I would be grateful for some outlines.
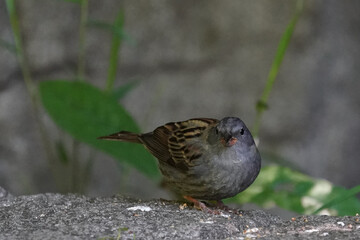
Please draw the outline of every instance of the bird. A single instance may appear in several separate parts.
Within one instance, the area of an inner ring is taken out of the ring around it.
[[[237,117],[226,117],[220,120],[209,118],[194,118],[184,121],[170,122],[156,128],[154,131],[141,134],[125,131],[121,131],[110,135],[99,137],[99,139],[112,140],[142,144],[151,154],[157,158],[159,169],[163,177],[163,182],[175,192],[183,196],[183,198],[193,203],[195,207],[200,209],[205,212],[219,214],[219,211],[208,208],[202,201],[216,201],[218,207],[228,209],[222,202],[223,199],[232,197],[243,191],[251,185],[259,174],[261,166],[261,157],[253,138],[249,130],[241,119]]]

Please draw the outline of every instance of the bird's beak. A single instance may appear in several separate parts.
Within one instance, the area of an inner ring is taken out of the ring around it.
[[[221,143],[226,147],[230,147],[234,145],[236,144],[234,143],[236,143],[238,139],[234,137],[231,137],[226,140],[225,138],[221,138]]]

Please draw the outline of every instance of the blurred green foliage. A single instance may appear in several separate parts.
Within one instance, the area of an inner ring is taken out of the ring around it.
[[[360,201],[355,197],[356,191],[359,192],[359,186],[353,190],[348,190],[339,186],[335,186],[328,181],[321,179],[316,179],[283,166],[273,165],[263,167],[258,177],[252,185],[242,193],[232,198],[227,200],[228,202],[245,203],[254,203],[265,208],[269,208],[277,206],[282,208],[302,214],[310,214],[314,213],[332,215],[354,215],[360,211]]]

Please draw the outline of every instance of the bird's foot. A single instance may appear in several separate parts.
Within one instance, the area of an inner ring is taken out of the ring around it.
[[[223,210],[227,212],[232,213],[239,215],[243,214],[242,213],[242,211],[240,210],[234,209],[227,206],[220,200],[217,200],[216,203],[216,207],[219,209]]]
[[[189,196],[184,196],[184,200],[185,199],[193,203],[194,203],[194,207],[198,209],[202,210],[202,211],[210,214],[219,215],[221,214],[221,212],[217,210],[213,210],[207,207],[204,203],[197,200]]]

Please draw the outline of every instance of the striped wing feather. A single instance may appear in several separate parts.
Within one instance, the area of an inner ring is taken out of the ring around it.
[[[199,143],[199,139],[207,132],[206,130],[214,126],[218,123],[219,120],[207,118],[198,118],[185,121],[168,123],[163,126],[157,128],[153,132],[141,135],[140,138],[148,150],[160,161],[168,164],[184,171],[187,171],[190,167],[194,165],[194,160],[198,159],[202,154],[202,148]]]

